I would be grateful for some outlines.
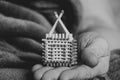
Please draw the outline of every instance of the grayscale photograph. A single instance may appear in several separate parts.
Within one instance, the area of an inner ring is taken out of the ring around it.
[[[0,80],[120,80],[120,0],[0,0]]]

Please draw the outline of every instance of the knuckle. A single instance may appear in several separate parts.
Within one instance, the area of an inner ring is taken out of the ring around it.
[[[97,33],[93,32],[88,32],[81,34],[79,37],[79,42],[78,42],[83,50],[85,48],[88,46],[93,42],[93,40],[99,37],[100,37]]]
[[[94,47],[95,46],[97,47],[95,49],[100,53],[102,54],[97,54],[97,56],[106,56],[110,55],[109,52],[108,42],[104,39],[103,38],[99,38],[95,40],[97,41],[94,43]],[[101,43],[102,43],[102,44],[101,45]]]

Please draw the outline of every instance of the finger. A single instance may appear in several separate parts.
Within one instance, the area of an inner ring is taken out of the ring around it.
[[[80,38],[79,43],[80,45],[79,46],[81,49],[81,54],[82,52],[81,57],[82,61],[87,65],[91,67],[93,67],[97,65],[100,57],[102,57],[110,55],[108,51],[109,51],[108,48],[108,44],[106,40],[105,40],[95,33],[91,32],[86,32],[88,33],[81,34],[83,35],[78,38]]]
[[[28,38],[18,37],[20,38],[6,38],[7,42],[10,44],[15,46],[20,49],[24,51],[28,51],[36,53],[40,55],[42,52],[43,47],[42,44],[41,44],[38,42],[32,39]]]
[[[4,51],[6,51],[12,53],[21,59],[31,63],[31,64],[36,63],[40,63],[42,60],[42,56],[41,58],[40,54],[36,54],[28,51],[24,52],[26,51],[22,51],[18,49],[14,46],[5,41],[6,40],[1,40],[0,45],[1,45],[1,49]]]
[[[42,80],[58,80],[59,77],[61,73],[62,72],[70,68],[66,67],[62,67],[60,68],[53,69],[48,71],[43,75]]]
[[[37,23],[42,25],[47,28],[50,29],[51,27],[50,23],[45,19],[46,18],[41,15],[41,14],[29,9],[15,4],[5,1],[1,0],[3,1],[0,1],[0,13],[1,13],[7,16],[11,16],[17,18],[24,19],[25,20],[29,20]]]
[[[5,36],[10,37],[10,36],[13,37],[17,36],[18,38],[18,36],[27,37],[33,38],[38,40],[39,38],[39,40],[45,36],[45,34],[49,32],[50,30],[41,25],[40,25],[36,23],[24,20],[17,19],[9,17],[8,17],[1,15],[0,16],[0,36],[7,37]]]
[[[109,52],[108,47],[108,46],[105,40],[101,38],[97,38],[99,39],[95,39],[92,43],[93,44],[91,44],[86,48],[83,50],[81,57],[85,64],[92,67],[96,66],[98,63],[100,58],[103,57],[110,55],[109,54],[108,50]]]
[[[60,80],[82,80],[92,78],[96,76],[104,74],[108,71],[109,65],[109,57],[103,57],[105,58],[101,58],[99,63],[95,68],[91,68],[85,65],[83,65],[79,67],[69,70],[64,71],[61,75],[60,78]]]
[[[34,72],[34,76],[35,80],[40,80],[45,72],[54,68],[50,67],[43,67],[38,70]]]
[[[43,67],[41,66],[43,65],[37,64],[32,67],[32,72],[34,72]]]
[[[95,55],[93,55],[95,54],[88,51],[90,50],[85,49],[82,53],[81,57],[83,64],[87,65],[91,67],[94,67],[98,64],[99,60],[97,56]]]

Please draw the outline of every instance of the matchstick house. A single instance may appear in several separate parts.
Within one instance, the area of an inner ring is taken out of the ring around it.
[[[58,15],[56,12],[55,14],[57,18],[57,19],[51,30],[47,35],[46,33],[46,38],[44,39],[42,39],[44,48],[42,55],[43,61],[43,65],[47,66],[56,67],[60,67],[64,66],[65,67],[69,67],[74,65],[77,64],[77,41],[74,39],[72,34],[70,33],[69,32],[63,23],[61,19],[61,18],[63,14],[63,10],[58,17]],[[64,28],[65,33],[58,33],[60,34],[54,33],[54,32],[58,22],[60,22],[60,25],[61,23],[63,30]]]

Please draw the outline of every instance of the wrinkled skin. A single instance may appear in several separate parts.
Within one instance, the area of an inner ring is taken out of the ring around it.
[[[33,70],[32,70],[34,73],[35,80],[41,80],[39,79],[46,80],[58,80],[56,79],[64,80],[68,80],[72,79],[74,80],[87,79],[95,77],[95,76],[104,74],[108,71],[109,63],[109,56],[110,56],[109,54],[108,45],[106,41],[102,38],[96,35],[93,34],[97,34],[92,32],[88,32],[86,33],[85,33],[79,36],[78,41],[79,46],[77,47],[82,50],[81,55],[81,60],[84,64],[76,66],[70,67],[61,67],[57,68],[49,67],[43,67],[42,65],[38,64],[37,63],[34,67],[33,65]]]
[[[83,9],[85,14],[81,16],[83,16],[83,20],[82,27],[81,26],[76,29],[75,38],[77,39],[78,43],[78,54],[80,54],[79,58],[80,58],[79,62],[77,63],[84,63],[79,65],[71,67],[60,67],[56,68],[50,67],[44,67],[40,64],[37,64],[32,67],[32,70],[34,77],[35,80],[54,80],[52,79],[59,80],[82,80],[92,78],[96,76],[104,74],[108,71],[109,67],[110,50],[114,49],[120,46],[116,45],[115,45],[112,47],[114,41],[117,45],[117,40],[118,42],[120,38],[116,38],[118,34],[116,31],[117,30],[114,24],[114,22],[112,22],[112,18],[110,17],[108,13],[103,10],[101,10],[102,8],[98,9],[100,12],[104,12],[102,13],[98,14],[99,12],[94,13],[95,10],[89,7],[91,1],[87,3],[85,2],[88,0],[81,0],[84,9]],[[49,32],[51,28],[51,24],[42,16],[36,12],[31,12],[31,10],[27,9],[25,9],[26,13],[21,19],[21,16],[17,13],[11,12],[11,14],[5,14],[3,10],[3,14],[0,14],[0,36],[3,38],[8,38],[9,36],[10,40],[12,40],[18,44],[15,45],[20,45],[25,44],[28,49],[26,49],[30,52],[35,52],[37,53],[41,51],[42,50],[41,41],[45,34]],[[0,5],[8,4],[10,3],[5,3],[1,1],[1,3]],[[106,1],[108,0],[100,0],[101,4]],[[17,5],[17,9],[21,9],[21,7]],[[99,2],[99,0],[96,0],[96,3]],[[30,13],[31,14],[29,15],[25,15],[28,13]],[[32,19],[29,19],[29,17],[30,15]],[[107,6],[105,6],[102,5],[103,8]],[[94,15],[96,16],[93,17],[93,14]],[[104,14],[104,18],[103,15],[103,13]],[[93,18],[91,18],[92,15]],[[8,7],[10,6],[5,6]],[[105,9],[108,11],[106,8]],[[14,16],[12,15],[15,14]],[[35,16],[32,16],[31,15],[33,15]],[[112,37],[114,36],[115,38]],[[95,0],[91,0],[93,1]],[[90,12],[89,10],[90,8]],[[96,18],[97,16],[97,20]],[[81,31],[80,29],[81,27]]]

